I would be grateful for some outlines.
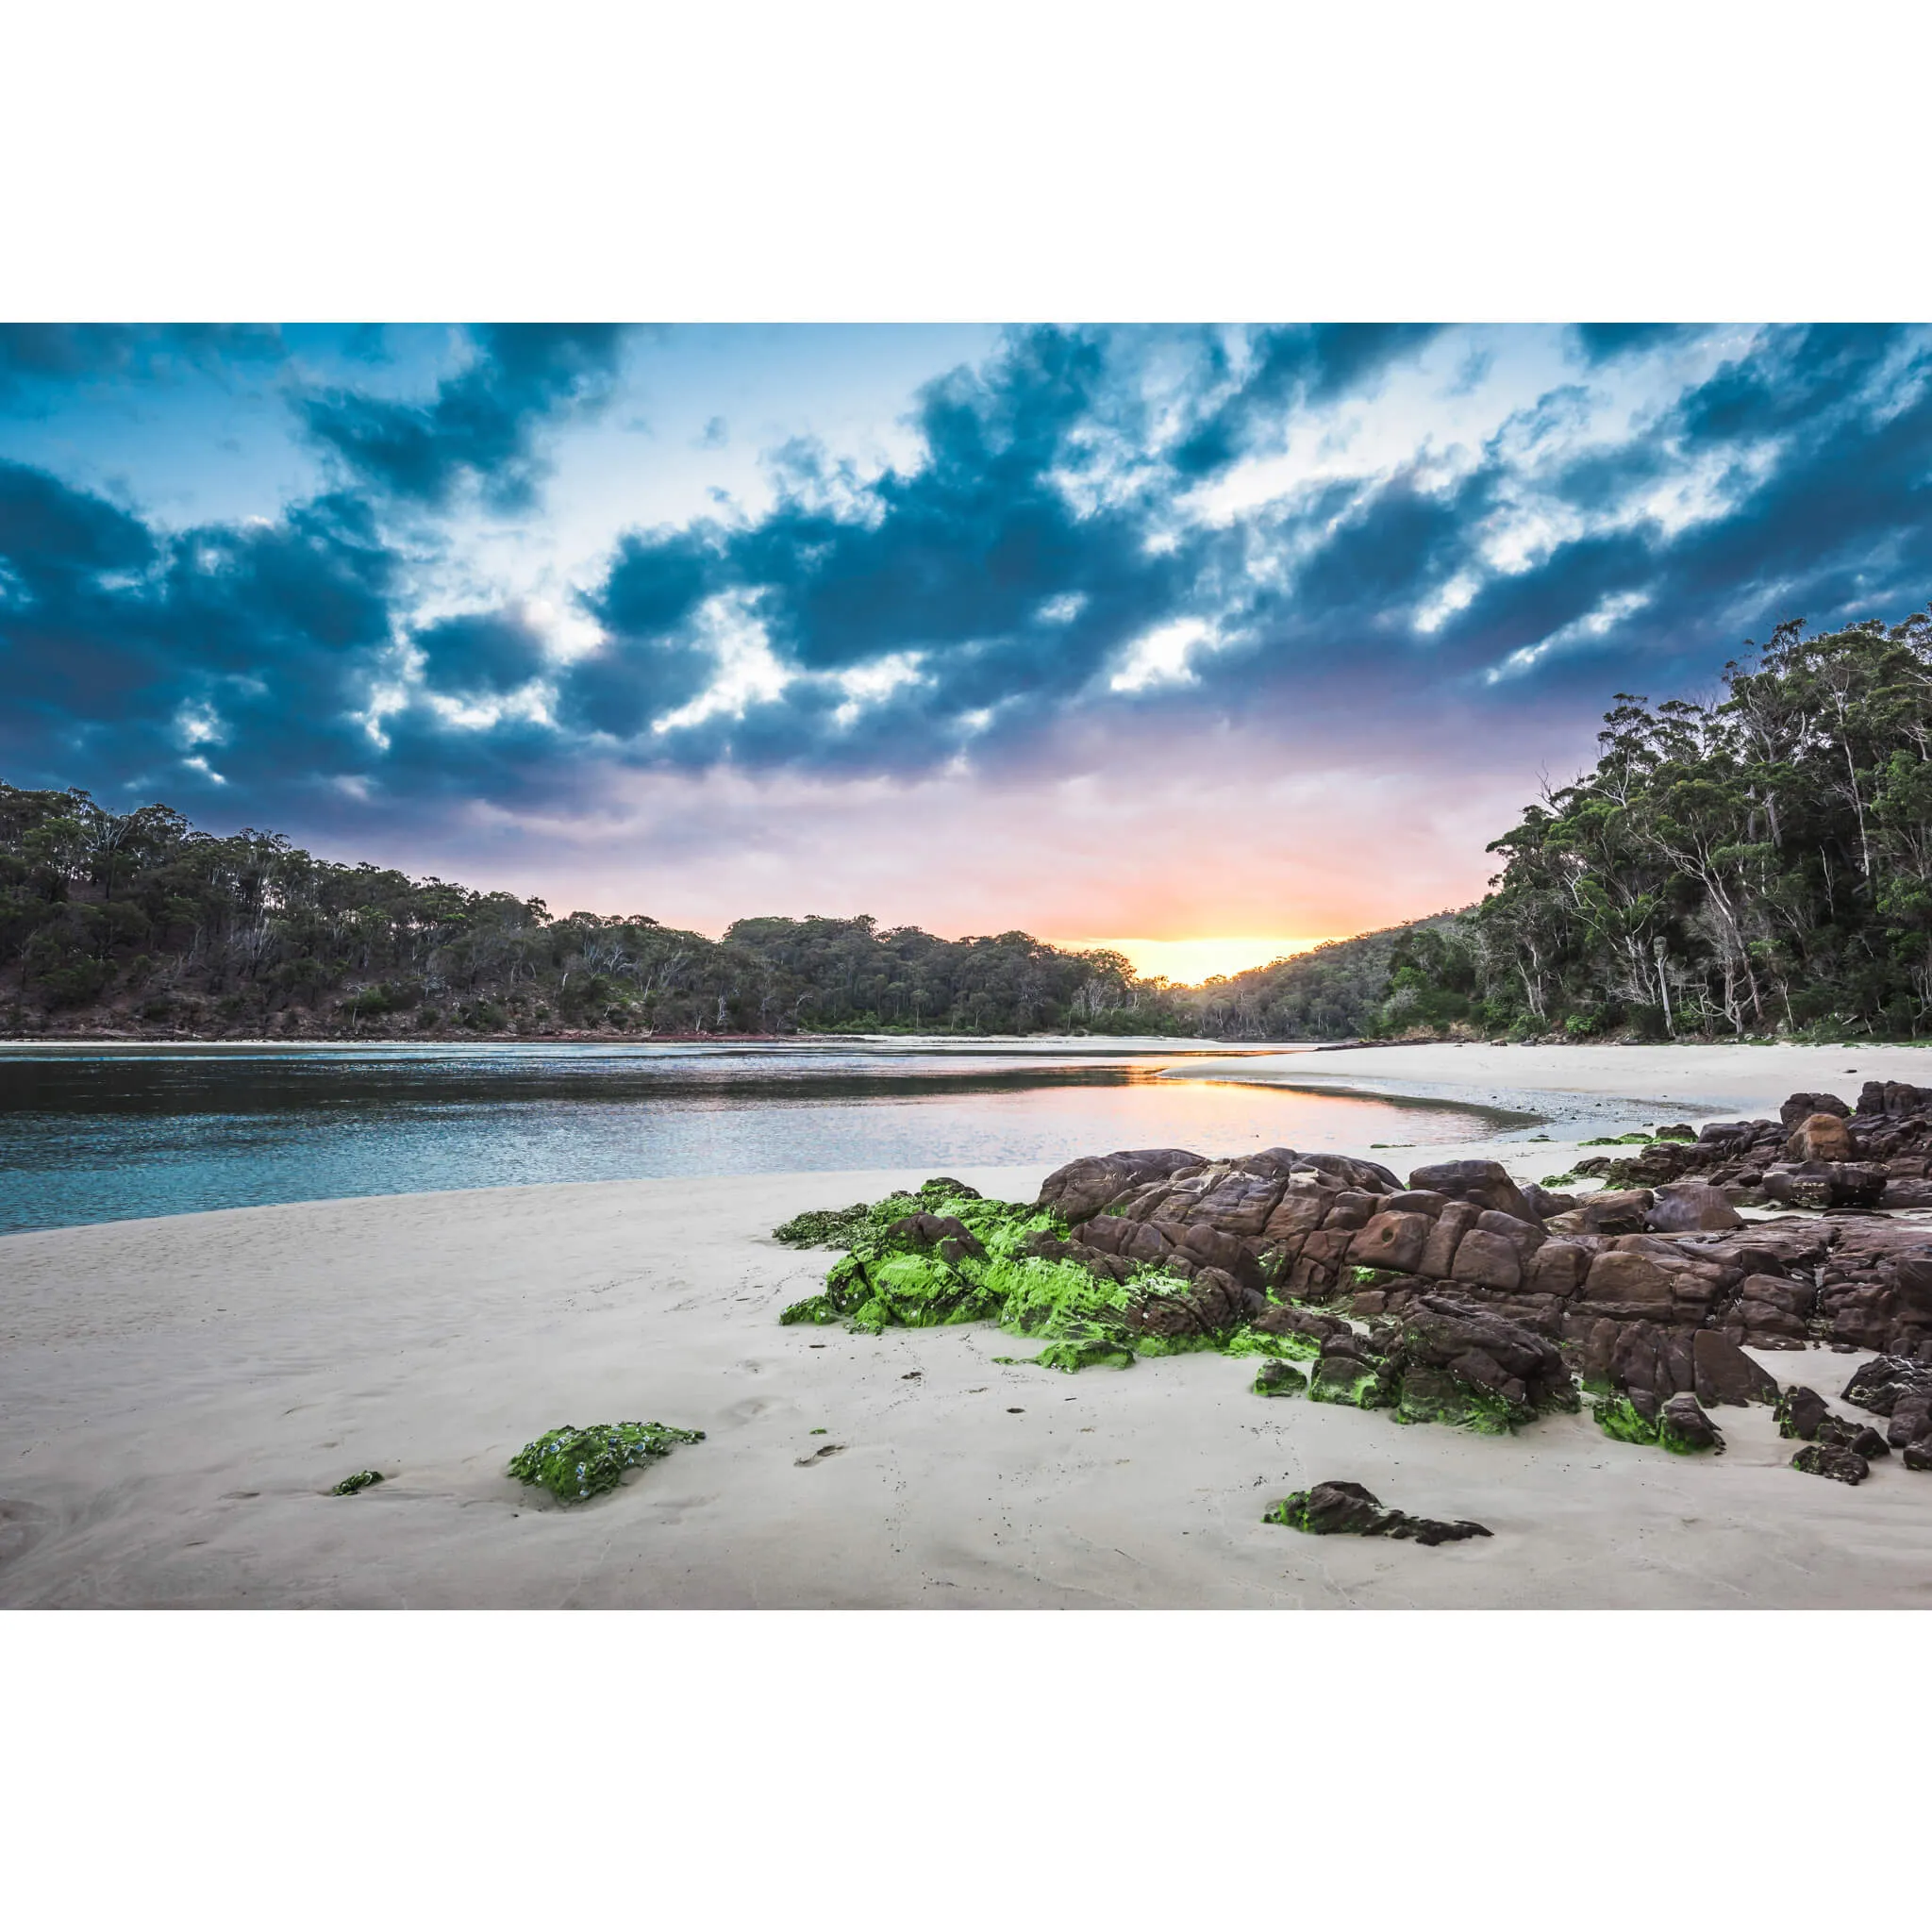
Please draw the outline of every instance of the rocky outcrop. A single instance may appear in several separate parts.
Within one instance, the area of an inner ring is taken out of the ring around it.
[[[1888,1419],[1890,1426],[1884,1439],[1889,1449],[1898,1450],[1906,1468],[1922,1471],[1932,1470],[1932,1363],[1895,1356],[1881,1356],[1860,1367],[1847,1384],[1842,1399]]]
[[[1307,1344],[1311,1396],[1468,1419],[1491,1402],[1510,1418],[1538,1411],[1559,1377],[1630,1398],[1649,1427],[1676,1396],[1692,1397],[1700,1408],[1777,1399],[1777,1385],[1745,1352],[1828,1345],[1932,1364],[1932,1230],[1870,1211],[1888,1188],[1908,1181],[1932,1189],[1932,1091],[1870,1083],[1855,1110],[1833,1094],[1794,1094],[1778,1120],[1714,1124],[1692,1138],[1659,1138],[1630,1158],[1593,1162],[1608,1185],[1583,1199],[1520,1188],[1498,1162],[1471,1159],[1430,1164],[1403,1178],[1377,1163],[1280,1147],[1220,1161],[1177,1149],[1125,1151],[1071,1163],[1048,1178],[1040,1199],[1069,1225],[1054,1252],[1117,1284],[1166,1276],[1126,1317],[1136,1329],[1176,1340],[1224,1332],[1230,1321]],[[1736,1207],[1781,1200],[1824,1212],[1745,1222]],[[1454,1348],[1449,1338],[1486,1323],[1491,1345]],[[1363,1321],[1388,1324],[1379,1346],[1358,1333]],[[1299,1325],[1317,1314],[1341,1329]]]
[[[1382,1507],[1376,1497],[1362,1485],[1345,1481],[1326,1481],[1289,1496],[1265,1514],[1262,1520],[1318,1535],[1346,1534],[1418,1541],[1425,1546],[1493,1535],[1486,1526],[1468,1521],[1445,1522],[1419,1517]]]

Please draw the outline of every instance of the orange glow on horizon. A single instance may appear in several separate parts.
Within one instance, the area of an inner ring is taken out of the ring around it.
[[[1329,941],[1325,937],[1260,936],[1162,940],[1137,938],[1086,938],[1051,941],[1053,944],[1074,950],[1109,949],[1125,955],[1142,977],[1164,976],[1175,984],[1195,985],[1209,977],[1227,975],[1302,953]]]

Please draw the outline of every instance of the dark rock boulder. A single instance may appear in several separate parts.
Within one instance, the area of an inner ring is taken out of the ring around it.
[[[1578,1403],[1570,1373],[1555,1344],[1525,1326],[1466,1302],[1428,1293],[1417,1296],[1401,1322],[1400,1338],[1389,1355],[1386,1380],[1394,1389],[1397,1408],[1409,1420],[1450,1422],[1493,1432],[1506,1430],[1552,1409],[1574,1409]]]
[[[1445,1522],[1423,1518],[1384,1507],[1371,1491],[1357,1483],[1328,1481],[1291,1495],[1264,1515],[1263,1522],[1284,1524],[1315,1535],[1346,1534],[1415,1541],[1426,1546],[1492,1535],[1487,1527],[1470,1521]]]
[[[1673,1233],[1727,1230],[1743,1226],[1743,1220],[1721,1191],[1705,1181],[1684,1180],[1665,1183],[1656,1191],[1656,1199],[1644,1221],[1647,1231]]]
[[[1780,1394],[1775,1412],[1780,1436],[1809,1441],[1816,1438],[1821,1425],[1831,1413],[1824,1398],[1807,1385],[1790,1385]]]
[[[1808,1119],[1821,1115],[1834,1117],[1841,1122],[1851,1114],[1852,1109],[1838,1096],[1827,1093],[1801,1093],[1791,1094],[1780,1108],[1780,1124],[1789,1132]],[[1864,1092],[1871,1092],[1873,1083],[1867,1083]]]
[[[1798,1451],[1790,1462],[1794,1469],[1853,1485],[1862,1482],[1871,1473],[1866,1457],[1850,1449],[1813,1441]]]
[[[1672,1397],[1661,1405],[1657,1419],[1658,1441],[1660,1445],[1674,1454],[1712,1452],[1724,1453],[1724,1437],[1692,1394],[1683,1393]]]
[[[1296,1169],[1311,1171],[1344,1187],[1377,1194],[1400,1191],[1404,1188],[1401,1179],[1391,1170],[1382,1164],[1359,1158],[1325,1153],[1304,1153],[1296,1158]],[[1410,1187],[1429,1185],[1414,1181],[1412,1176]]]
[[[1648,1189],[1607,1190],[1586,1198],[1576,1211],[1580,1219],[1580,1233],[1612,1237],[1644,1232],[1655,1203],[1655,1194]]]
[[[1932,1396],[1932,1364],[1921,1363],[1903,1356],[1881,1355],[1858,1368],[1846,1384],[1842,1396],[1843,1401],[1877,1414],[1890,1416],[1899,1401],[1907,1396]]]
[[[1353,1337],[1355,1331],[1347,1321],[1341,1317],[1296,1306],[1276,1304],[1270,1306],[1254,1317],[1251,1325],[1260,1332],[1282,1337],[1301,1336],[1320,1344]]]
[[[1167,1148],[1117,1151],[1101,1157],[1085,1157],[1061,1166],[1044,1179],[1038,1205],[1057,1210],[1065,1221],[1075,1224],[1091,1217],[1123,1192],[1152,1181],[1166,1179],[1178,1172],[1208,1165],[1204,1156],[1186,1150]]]
[[[1693,1336],[1692,1352],[1694,1391],[1699,1401],[1708,1406],[1730,1405],[1742,1407],[1754,1402],[1774,1405],[1780,1397],[1776,1381],[1736,1344],[1716,1330],[1701,1329]]]
[[[888,1226],[887,1236],[918,1251],[937,1249],[942,1258],[952,1265],[966,1256],[979,1260],[986,1257],[986,1247],[958,1218],[921,1211],[901,1218]]]
[[[1408,1189],[1428,1191],[1502,1213],[1523,1222],[1539,1222],[1540,1218],[1502,1164],[1491,1160],[1464,1159],[1425,1166],[1410,1172]]]
[[[1193,1342],[1223,1339],[1269,1307],[1261,1293],[1221,1269],[1201,1266],[1189,1277],[1183,1290],[1142,1288],[1140,1281],[1133,1283],[1137,1291],[1120,1314],[1122,1324],[1130,1335],[1170,1341]]]

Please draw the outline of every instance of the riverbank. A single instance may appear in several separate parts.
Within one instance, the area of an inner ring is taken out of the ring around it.
[[[1727,1454],[1689,1460],[1607,1440],[1585,1415],[1546,1417],[1511,1439],[1395,1424],[1384,1414],[1253,1396],[1251,1363],[1204,1354],[1069,1376],[995,1359],[1033,1349],[979,1325],[869,1335],[778,1324],[779,1310],[815,1287],[830,1257],[776,1245],[768,1231],[792,1212],[875,1196],[925,1176],[906,1170],[531,1187],[303,1204],[15,1235],[0,1247],[0,1603],[18,1606],[908,1607],[1922,1607],[1932,1603],[1932,1491],[1891,1460],[1857,1490],[1794,1474],[1766,1409],[1722,1409]],[[616,1420],[655,1420],[708,1433],[597,1502],[566,1510],[506,1479],[508,1457],[545,1428]],[[1397,1508],[1487,1524],[1493,1537],[1441,1548],[1303,1536],[1259,1520],[1288,1491],[1335,1477],[1361,1482]],[[1693,1118],[1721,1103],[1711,1069],[1663,1069],[1610,1048],[1629,1092],[1585,1092],[1635,1108],[1664,1098]],[[1819,1352],[1761,1357],[1773,1373],[1835,1396],[1862,1356]],[[1574,1144],[1505,1138],[1491,1146],[1524,1179],[1569,1163]],[[1732,1073],[1754,1095],[1824,1084],[1786,1058]],[[964,1171],[987,1193],[1030,1196],[1044,1166]],[[1524,1092],[1557,1077],[1532,1049],[1410,1049],[1511,1056]],[[1377,1156],[1399,1166],[1480,1151],[1467,1143]],[[364,1467],[387,1479],[356,1496],[323,1493]],[[1461,1093],[1485,1100],[1493,1066],[1475,1059]],[[1816,1049],[1714,1049],[1775,1057]]]
[[[1906,1045],[1493,1045],[1474,1041],[1258,1053],[1219,1078],[1321,1091],[1459,1100],[1542,1116],[1554,1131],[1569,1125],[1596,1131],[1613,1121],[1634,1127],[1664,1124],[1665,1114],[1690,1120],[1775,1115],[1784,1099],[1793,1091],[1836,1091],[1851,1102],[1868,1078],[1932,1085],[1932,1047]]]

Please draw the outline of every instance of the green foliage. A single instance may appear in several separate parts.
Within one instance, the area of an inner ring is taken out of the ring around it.
[[[542,1488],[565,1504],[573,1504],[615,1489],[625,1471],[670,1454],[675,1445],[704,1441],[704,1431],[689,1431],[654,1423],[624,1423],[578,1428],[567,1424],[550,1431],[527,1444],[509,1462],[507,1473],[524,1484]]]
[[[1466,994],[1430,980],[1425,963],[1443,960],[1437,929],[1453,925],[1457,915],[1443,912],[1424,921],[1329,942],[1302,954],[1231,976],[1212,978],[1181,995],[1197,1015],[1196,1026],[1204,1036],[1240,1040],[1339,1040],[1414,1028],[1445,1029],[1468,1021],[1470,1008]]]
[[[326,1493],[335,1496],[353,1495],[386,1479],[380,1473],[373,1470],[363,1470],[350,1475],[332,1487]]]
[[[211,836],[162,805],[119,815],[80,791],[31,791],[0,784],[0,975],[15,974],[21,997],[43,1013],[103,1006],[105,1022],[137,1017],[109,1006],[117,982],[130,991],[160,973],[178,994],[207,1001],[226,1026],[275,1024],[348,1033],[552,1031],[558,1025],[625,1033],[995,1032],[1080,1031],[1174,1035],[1193,1029],[1192,1010],[1163,982],[1141,981],[1116,952],[1068,952],[1019,932],[946,941],[912,927],[881,930],[873,919],[741,920],[720,941],[665,926],[647,915],[551,917],[541,902],[314,858],[274,832]],[[178,1001],[165,1017],[191,1024],[196,1014]]]
[[[1515,1038],[1614,1034],[1635,1039],[1919,1037],[1932,1029],[1932,614],[1921,612],[1893,626],[1871,620],[1821,635],[1790,622],[1727,673],[1714,702],[1650,704],[1624,692],[1605,718],[1596,767],[1574,785],[1545,793],[1491,849],[1504,857],[1494,891],[1427,943],[1397,950],[1391,988],[1413,966],[1417,999],[1472,998],[1486,1025]]]

